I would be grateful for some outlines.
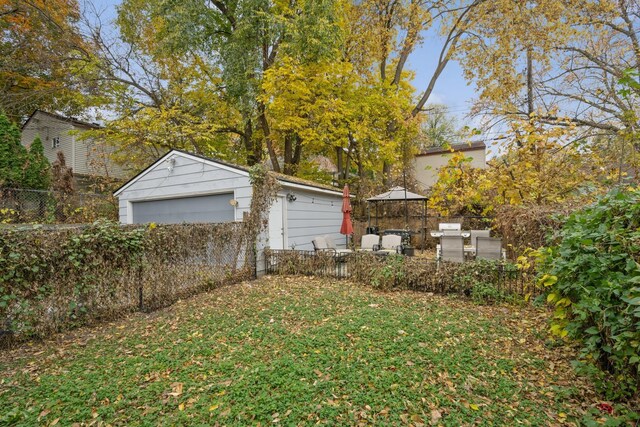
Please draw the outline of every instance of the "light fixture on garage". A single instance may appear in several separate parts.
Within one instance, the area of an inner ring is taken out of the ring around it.
[[[230,201],[229,199],[229,204],[232,206],[237,207],[238,205],[238,201],[235,199],[231,199]]]
[[[286,197],[289,202],[293,202],[297,200],[297,198],[294,193],[289,192]]]
[[[167,159],[167,165],[168,163],[167,169],[169,172],[170,173],[172,172],[175,166],[176,161],[175,157],[172,156],[171,158]]]

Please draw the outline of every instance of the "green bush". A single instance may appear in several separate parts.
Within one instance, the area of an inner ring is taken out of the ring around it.
[[[577,341],[581,344],[581,359],[592,362],[604,372],[608,381],[615,382],[616,387],[608,387],[602,381],[603,391],[610,390],[609,398],[627,397],[638,393],[640,380],[640,189],[626,191],[616,190],[603,197],[595,204],[570,215],[559,233],[560,242],[557,246],[543,250],[541,283],[548,289],[547,301],[554,304],[556,308],[551,329],[555,335]]]
[[[500,289],[494,284],[486,282],[477,282],[471,289],[471,297],[474,302],[478,304],[489,304],[503,302],[517,302],[518,300],[513,296],[509,295]]]
[[[391,254],[385,258],[385,262],[380,265],[373,265],[371,275],[371,284],[374,288],[384,290],[396,289],[402,287],[406,274],[406,267],[404,261],[405,257],[401,255]]]

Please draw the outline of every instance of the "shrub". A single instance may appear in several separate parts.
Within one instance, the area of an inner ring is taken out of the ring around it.
[[[543,251],[541,283],[548,288],[547,301],[556,306],[551,328],[553,334],[580,342],[581,347],[581,358],[593,362],[619,386],[609,389],[615,392],[612,398],[637,394],[640,378],[640,190],[615,190],[602,198],[596,203],[569,216],[564,226],[559,233],[560,243]]]
[[[398,288],[405,284],[406,269],[405,262],[405,257],[401,255],[392,254],[387,256],[384,263],[376,265],[371,265],[372,270],[370,282],[375,289],[388,290]]]
[[[471,297],[474,302],[478,304],[488,304],[502,302],[516,302],[513,296],[509,295],[492,283],[486,282],[476,282],[471,289]]]
[[[552,237],[553,231],[561,227],[563,218],[573,210],[571,205],[556,206],[538,206],[534,205],[520,206],[503,205],[496,209],[493,225],[498,234],[502,237],[507,249],[509,258],[514,259],[524,254],[529,248],[536,249],[548,245],[548,239]]]
[[[526,300],[537,291],[532,273],[526,268],[508,262],[479,260],[474,262],[458,263],[450,263],[392,254],[386,257],[381,257],[371,253],[354,253],[338,258],[325,254],[306,251],[284,250],[266,250],[265,254],[268,273],[273,274],[298,274],[346,278],[382,290],[391,290],[404,289],[445,294],[451,293],[471,296],[476,285],[484,288],[475,292],[477,297],[482,294],[483,303],[507,301],[514,302]],[[489,284],[496,292],[488,289]]]

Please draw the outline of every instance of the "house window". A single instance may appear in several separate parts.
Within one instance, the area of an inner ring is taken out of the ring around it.
[[[51,145],[52,149],[55,149],[60,147],[60,138],[58,137],[54,137],[53,136]]]

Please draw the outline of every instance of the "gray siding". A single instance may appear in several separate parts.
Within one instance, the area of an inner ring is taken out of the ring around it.
[[[292,202],[284,201],[288,226],[287,231],[287,246],[300,250],[313,250],[312,239],[317,236],[328,235],[332,236],[337,246],[343,248],[345,247],[345,236],[339,233],[342,222],[342,198],[340,194],[332,195],[297,189],[292,189],[282,192],[283,195],[290,191],[296,196],[296,200]]]
[[[119,214],[121,223],[130,223],[133,219],[132,213],[128,212],[129,207],[136,201],[153,200],[209,195],[232,192],[237,203],[233,220],[242,221],[244,212],[249,212],[252,190],[248,177],[234,171],[208,164],[200,160],[176,154],[174,168],[169,172],[167,162],[160,162],[119,194]]]
[[[79,135],[88,128],[76,125],[41,112],[37,112],[26,125],[21,134],[21,143],[28,148],[36,137],[40,137],[44,146],[44,153],[51,164],[57,160],[57,151],[62,151],[65,156],[67,166],[72,167],[75,174],[104,176],[117,177],[121,178],[125,176],[123,169],[114,163],[109,156],[116,149],[105,144],[98,144],[91,139],[83,140]],[[52,148],[53,137],[59,137],[60,145],[57,149]]]
[[[134,202],[130,205],[132,209],[132,215],[133,223],[137,224],[154,222],[162,224],[173,224],[207,222],[217,223],[222,222],[229,222],[234,220],[234,207],[229,203],[233,198],[233,193],[226,193],[214,195],[176,198],[157,200],[153,200]]]
[[[47,115],[38,112],[27,124],[22,131],[21,136],[21,143],[28,148],[37,136],[43,141],[44,153],[51,164],[57,159],[57,152],[62,151],[65,157],[66,162],[68,167],[74,167],[74,174],[76,171],[73,164],[74,150],[73,146],[74,142],[74,137],[70,132],[75,128],[67,122],[59,120]],[[59,137],[60,143],[59,148],[52,148],[53,137]]]

